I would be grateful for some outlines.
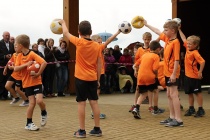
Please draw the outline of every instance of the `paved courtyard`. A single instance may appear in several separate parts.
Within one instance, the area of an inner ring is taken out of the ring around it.
[[[204,108],[206,112],[205,116],[201,118],[195,118],[192,116],[188,117],[184,117],[184,112],[187,110],[188,106],[187,96],[182,92],[180,92],[181,102],[184,107],[182,114],[184,123],[184,127],[172,128],[168,128],[159,124],[159,121],[167,118],[169,114],[167,106],[167,99],[164,91],[159,94],[159,107],[167,109],[165,113],[160,115],[153,115],[147,110],[149,105],[141,105],[141,113],[142,119],[138,120],[134,119],[132,114],[128,112],[129,109],[133,102],[134,94],[123,94],[119,93],[109,94],[101,94],[99,101],[101,112],[107,115],[106,119],[101,120],[101,128],[103,132],[103,137],[95,137],[87,135],[86,139],[117,140],[210,140],[210,94],[203,90],[204,100]],[[4,101],[0,101],[0,109],[1,113],[0,118],[0,140],[70,140],[74,140],[73,134],[78,128],[77,105],[74,95],[64,97],[46,98],[43,100],[46,102],[48,114],[48,122],[46,126],[39,129],[39,131],[28,131],[24,129],[26,121],[26,107],[19,107],[18,104],[14,105],[10,105],[10,100]],[[86,114],[86,128],[87,134],[93,127],[93,121],[90,116],[91,109],[88,103],[87,105]],[[36,106],[33,119],[34,123],[39,126],[40,116],[40,109]],[[196,110],[197,108],[197,104],[195,104]]]

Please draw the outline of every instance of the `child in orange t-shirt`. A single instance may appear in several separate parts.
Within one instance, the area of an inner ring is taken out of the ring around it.
[[[77,137],[82,138],[86,137],[85,124],[85,114],[86,100],[89,100],[90,105],[94,115],[94,119],[95,125],[93,129],[89,132],[90,135],[95,136],[102,136],[102,132],[100,128],[100,110],[98,105],[98,101],[97,89],[99,85],[100,87],[101,64],[101,53],[103,49],[106,46],[120,33],[120,30],[119,30],[103,44],[100,44],[96,42],[91,40],[90,37],[92,33],[91,25],[89,21],[81,21],[78,27],[78,32],[81,38],[79,38],[69,33],[69,31],[64,20],[60,20],[59,22],[62,26],[63,31],[63,35],[72,43],[76,46],[76,56],[75,71],[74,75],[75,77],[76,95],[76,100],[78,103],[78,110],[79,126],[79,130],[74,133],[74,136]]]
[[[190,36],[186,39],[185,35],[183,33],[179,27],[179,33],[181,38],[184,43],[184,47],[186,48],[185,61],[184,59],[185,69],[185,75],[184,84],[185,94],[188,94],[189,104],[189,109],[186,111],[185,116],[190,116],[194,114],[195,114],[194,117],[201,117],[205,115],[205,112],[203,108],[203,97],[201,91],[201,85],[202,73],[205,65],[205,61],[199,53],[198,51],[200,42],[200,38],[199,37],[194,35]],[[198,109],[197,112],[195,111],[194,104],[194,95],[192,94],[195,94],[197,98]],[[198,65],[200,65],[198,71]]]
[[[6,83],[5,87],[10,93],[13,97],[12,103],[11,101],[10,104],[14,104],[18,102],[20,99],[21,98],[17,96],[16,92],[20,95],[23,100],[25,100],[18,106],[27,106],[29,105],[29,101],[25,94],[26,93],[21,90],[22,88],[22,76],[20,71],[13,71],[11,75],[8,79]],[[8,67],[11,71],[12,70],[14,69],[14,64],[18,55],[21,52],[16,51],[17,48],[15,46],[14,50],[15,48],[16,53],[14,53],[8,62],[11,62],[13,65],[12,65],[8,63],[7,64],[5,68],[4,67],[4,71],[3,74],[6,75],[7,69]],[[15,82],[15,88],[14,90],[13,85]]]
[[[183,126],[183,122],[181,118],[180,103],[178,89],[178,80],[180,73],[180,68],[179,64],[180,56],[180,43],[178,39],[177,40],[177,35],[179,23],[177,21],[173,20],[168,21],[163,24],[164,31],[162,32],[158,29],[148,24],[146,20],[144,20],[144,25],[154,32],[159,35],[159,40],[161,40],[165,42],[164,53],[164,72],[167,89],[167,95],[169,104],[170,116],[166,120],[160,121],[160,124],[164,124],[167,127],[172,127]]]
[[[18,52],[22,51],[17,57],[15,64],[14,70],[15,72],[20,71],[21,71],[22,79],[22,85],[29,100],[29,105],[27,111],[27,122],[25,128],[27,130],[35,131],[39,130],[39,127],[38,127],[34,124],[32,120],[33,114],[34,109],[36,104],[38,104],[40,108],[41,112],[41,120],[40,122],[41,126],[45,126],[47,121],[47,117],[46,106],[44,102],[43,101],[42,84],[42,80],[41,75],[47,64],[46,61],[34,52],[30,50],[29,49],[30,43],[30,39],[27,35],[21,34],[23,35],[18,35],[15,40],[15,47]],[[33,71],[29,71],[28,72],[27,67],[34,63],[35,60],[36,62],[36,63],[40,64],[40,68],[38,72],[36,73]]]
[[[137,103],[135,107],[132,112],[134,116],[134,118],[139,119],[141,119],[140,112],[140,106],[148,94],[149,92],[151,96],[153,92],[156,92],[157,88],[156,77],[157,79],[157,72],[159,64],[160,59],[158,55],[159,49],[160,51],[160,46],[159,42],[155,41],[151,41],[150,45],[149,43],[150,52],[145,54],[139,59],[135,62],[134,67],[134,73],[137,78],[137,82],[140,95],[138,98]],[[163,111],[165,110],[160,110],[158,107],[157,102],[155,102],[154,105],[154,111],[156,114],[165,112]],[[140,68],[139,66],[140,64]]]

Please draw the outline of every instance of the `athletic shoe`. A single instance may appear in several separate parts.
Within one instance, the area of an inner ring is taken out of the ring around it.
[[[80,131],[80,129],[74,133],[74,137],[82,138],[86,138],[86,131]]]
[[[135,119],[141,119],[140,112],[137,108],[134,108],[132,112],[134,116]]]
[[[153,106],[150,106],[148,109],[149,112],[153,112],[154,110]]]
[[[195,117],[202,117],[206,114],[205,113],[204,109],[199,109],[201,110],[198,110],[194,116]]]
[[[101,113],[100,115],[100,119],[105,119],[106,117],[106,115]],[[92,112],[91,114],[91,118],[94,119],[94,116]]]
[[[25,126],[26,131],[27,130],[34,131],[36,131],[40,129],[33,123],[29,123],[29,124]]]
[[[20,98],[19,97],[17,98],[13,98],[12,102],[10,102],[10,104],[14,104],[18,102],[19,100],[20,102]]]
[[[185,112],[184,116],[191,116],[196,113],[196,112],[194,108],[193,109],[189,109]]]
[[[174,120],[172,119],[170,117],[165,120],[161,121],[160,120],[160,124],[164,124],[163,125],[168,123]]]
[[[183,125],[184,127],[183,122],[179,122],[175,119],[172,119],[174,120],[170,122],[165,125],[167,127],[176,127],[180,126],[183,127]]]
[[[90,131],[89,134],[89,135],[98,137],[102,136],[102,132],[101,129],[97,130],[94,129]]]
[[[23,107],[24,106],[28,106],[29,104],[29,102],[28,101],[24,101],[20,104],[18,105]]]
[[[157,115],[165,112],[165,109],[158,108],[158,110],[154,110],[152,113],[153,115]]]
[[[47,122],[47,114],[43,116],[41,116],[41,121],[40,122],[41,126],[45,126]]]
[[[129,111],[130,112],[132,112],[135,107],[135,105],[132,105]]]

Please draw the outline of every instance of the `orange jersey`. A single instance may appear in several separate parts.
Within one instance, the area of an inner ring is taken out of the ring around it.
[[[16,61],[15,62],[15,66],[19,66],[26,63],[30,61],[35,61],[41,65],[41,64],[46,61],[45,60],[34,52],[32,51],[28,51],[30,52],[26,55],[25,55],[22,53],[20,53],[17,57]],[[42,80],[41,75],[36,78],[34,78],[30,75],[30,71],[27,71],[27,67],[25,67],[25,68],[21,70],[22,80],[23,89],[24,88],[30,87],[42,84]]]
[[[160,61],[159,63],[158,72],[158,80],[160,84],[163,88],[166,88],[165,80],[164,71],[164,61]]]
[[[11,75],[15,80],[22,80],[22,78],[21,71],[13,71]],[[15,64],[18,54],[19,53],[13,53],[12,57],[11,57],[10,61],[14,62],[14,64]]]
[[[139,59],[140,59],[143,54],[150,52],[150,48],[144,49],[146,48],[141,47],[139,48],[138,49],[135,55],[135,62]]]
[[[137,83],[139,85],[147,85],[154,84],[155,82],[156,75],[155,75],[154,71],[158,70],[159,64],[160,59],[158,55],[154,53],[147,53],[143,55],[135,64],[135,66],[137,66],[142,65],[139,68],[138,72]]]
[[[72,35],[71,36],[69,40],[72,43],[76,46],[76,57],[75,72],[74,76],[79,79],[87,81],[93,81],[97,80],[97,60],[99,56],[101,60],[101,54],[104,44],[100,44],[97,42],[83,38],[79,38]]]
[[[180,43],[178,39],[177,38],[172,40],[170,40],[166,37],[164,33],[162,33],[159,38],[161,38],[159,39],[165,42],[164,53],[164,74],[166,77],[170,77],[172,74],[174,69],[174,65],[175,61],[179,61],[180,59]],[[177,70],[176,73],[176,78],[178,78],[180,74],[180,65],[179,65]]]
[[[188,77],[198,79],[198,67],[197,69],[198,64],[204,63],[205,61],[199,53],[198,50],[191,50],[193,51],[188,50],[187,46],[187,42],[184,42],[184,47],[186,48],[185,61],[185,75]]]

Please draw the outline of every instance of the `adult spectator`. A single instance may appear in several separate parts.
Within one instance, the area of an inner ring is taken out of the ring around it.
[[[10,38],[10,42],[14,45],[15,41],[15,39],[12,35]]]
[[[4,31],[6,32],[3,32],[3,38],[0,42],[0,98],[4,100],[7,99],[8,99],[8,92],[5,88],[5,85],[8,78],[11,75],[12,71],[12,70],[7,69],[7,74],[5,75],[3,75],[4,65],[5,67],[8,61],[11,57],[14,52],[15,52],[14,49],[14,45],[9,41],[10,37],[10,33],[8,31]]]

